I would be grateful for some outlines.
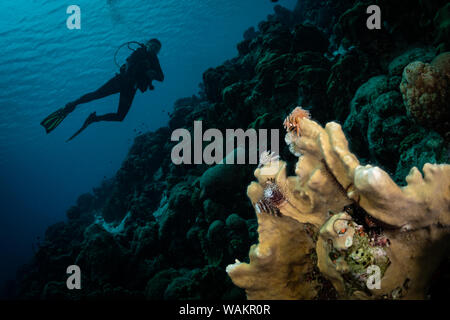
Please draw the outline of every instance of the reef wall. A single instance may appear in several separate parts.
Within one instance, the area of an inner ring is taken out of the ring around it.
[[[192,132],[194,120],[203,120],[203,128],[282,129],[282,121],[295,105],[302,105],[314,115],[317,130],[324,130],[318,125],[333,121],[340,123],[349,141],[349,147],[361,163],[370,163],[389,173],[397,184],[403,183],[411,167],[422,168],[425,163],[448,163],[449,153],[445,133],[427,127],[406,108],[400,88],[403,70],[410,62],[419,61],[427,65],[438,55],[449,50],[448,25],[448,6],[446,1],[374,1],[383,8],[384,28],[373,32],[358,26],[365,23],[367,1],[356,2],[340,0],[322,2],[302,0],[292,12],[280,6],[263,22],[245,32],[243,41],[237,44],[238,56],[204,72],[199,94],[176,101],[167,127],[138,136],[117,174],[90,193],[80,196],[76,204],[67,211],[67,221],[49,227],[32,260],[19,271],[17,297],[25,299],[97,299],[101,298],[182,299],[244,299],[247,293],[233,284],[225,271],[226,266],[236,260],[248,261],[248,247],[262,237],[284,249],[279,258],[266,261],[257,256],[271,251],[263,242],[250,255],[251,263],[269,274],[274,267],[283,272],[270,280],[273,287],[292,282],[292,288],[271,292],[255,287],[247,292],[252,298],[315,298],[331,299],[342,295],[339,285],[341,273],[324,272],[315,249],[318,242],[303,232],[302,227],[315,236],[328,218],[328,209],[338,213],[351,202],[346,192],[335,187],[355,177],[340,176],[317,159],[301,166],[317,172],[309,187],[310,205],[315,214],[313,221],[294,210],[284,212],[283,216],[255,215],[244,188],[252,178],[253,166],[174,165],[170,159],[171,149],[170,134],[176,128],[186,128]],[[441,266],[429,292],[432,297],[449,295],[448,263]],[[83,271],[83,290],[69,292],[66,288],[66,267],[78,263]],[[296,166],[297,159],[286,145],[279,151],[288,171]],[[321,192],[313,182],[328,181]],[[278,235],[286,230],[290,230],[283,238]],[[324,231],[319,237],[324,240],[328,233]],[[291,280],[303,275],[300,283]],[[236,280],[239,287],[250,287]],[[264,233],[257,229],[267,225]],[[337,198],[329,199],[330,192]]]
[[[414,166],[406,178],[407,185],[400,189],[383,169],[369,165],[362,166],[356,156],[349,151],[347,141],[340,125],[334,122],[328,123],[324,128],[307,118],[300,118],[295,115],[301,113],[301,109],[297,107],[289,118],[298,118],[296,131],[288,130],[286,138],[292,152],[299,157],[293,177],[286,177],[286,164],[277,158],[254,171],[257,182],[250,183],[247,193],[258,217],[259,242],[250,249],[250,260],[248,264],[237,261],[226,269],[235,284],[246,289],[248,299],[306,299],[321,298],[323,282],[322,277],[330,281],[340,299],[426,299],[430,280],[441,262],[448,254],[450,243],[450,165],[425,164],[421,172]],[[321,272],[314,275],[315,266]]]

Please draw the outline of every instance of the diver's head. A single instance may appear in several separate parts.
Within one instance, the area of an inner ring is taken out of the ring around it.
[[[158,54],[161,48],[161,42],[157,39],[154,38],[154,39],[149,40],[146,44],[147,50],[148,50],[156,54]]]

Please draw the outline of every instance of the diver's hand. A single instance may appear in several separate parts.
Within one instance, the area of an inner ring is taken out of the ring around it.
[[[154,90],[154,86],[152,85],[152,81],[154,80],[156,76],[156,72],[155,71],[150,69],[146,72],[147,76],[150,81],[149,86],[148,85],[149,90]]]

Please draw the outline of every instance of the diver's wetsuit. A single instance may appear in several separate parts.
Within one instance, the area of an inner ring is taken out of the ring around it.
[[[161,48],[161,44],[159,40],[155,39],[150,39],[145,46],[143,45],[134,51],[128,58],[126,64],[122,65],[119,73],[94,92],[89,93],[72,102],[66,104],[66,106],[55,111],[40,122],[48,134],[52,131],[65,119],[67,115],[74,111],[77,105],[106,97],[116,93],[120,93],[120,98],[117,112],[97,116],[95,112],[91,113],[79,130],[66,141],[70,141],[79,134],[91,124],[95,122],[104,121],[122,121],[127,114],[130,108],[137,90],[138,89],[144,92],[148,89],[153,90],[154,88],[152,84],[153,80],[164,81],[164,75],[161,69],[157,55]]]
[[[150,52],[144,47],[140,47],[131,54],[127,59],[127,63],[120,68],[120,73],[117,74],[101,87],[95,91],[84,95],[78,99],[68,104],[74,108],[78,105],[106,97],[113,94],[120,93],[119,104],[117,112],[96,116],[92,122],[103,121],[122,121],[127,114],[130,108],[137,90],[138,89],[145,93],[148,87],[152,91],[154,88],[151,82],[154,80],[162,82],[164,77],[159,61],[155,53]],[[152,69],[153,78],[149,78],[147,71]]]

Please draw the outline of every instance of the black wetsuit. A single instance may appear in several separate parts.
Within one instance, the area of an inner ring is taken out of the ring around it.
[[[120,93],[119,104],[118,109],[116,113],[110,113],[102,115],[97,115],[95,121],[122,121],[128,113],[134,98],[137,89],[144,93],[147,89],[153,90],[152,80],[163,82],[164,76],[159,61],[155,53],[149,52],[145,47],[141,47],[136,50],[127,58],[127,62],[120,69],[120,73],[117,74],[96,91],[89,93],[72,102],[73,106],[103,98],[113,94]],[[149,78],[147,74],[148,69],[153,71],[153,79]]]

